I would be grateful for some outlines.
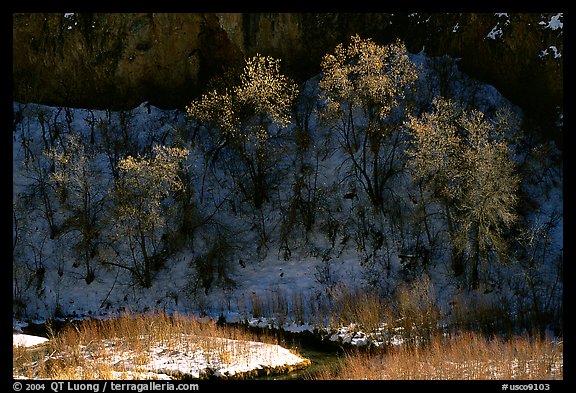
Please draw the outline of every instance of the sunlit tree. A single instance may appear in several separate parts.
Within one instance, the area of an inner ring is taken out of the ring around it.
[[[152,156],[129,156],[119,161],[118,165],[119,177],[115,193],[116,201],[116,232],[118,239],[127,241],[133,265],[124,265],[120,266],[131,271],[143,287],[150,287],[152,282],[152,274],[157,265],[158,259],[161,253],[161,240],[167,217],[166,211],[163,209],[162,202],[184,187],[179,175],[180,167],[189,154],[188,150],[183,148],[160,146],[154,146]]]
[[[319,85],[326,104],[322,111],[322,118],[339,132],[339,140],[342,148],[352,162],[352,171],[375,207],[384,208],[384,191],[388,180],[398,173],[398,154],[400,150],[403,106],[404,99],[418,77],[418,67],[410,60],[405,45],[399,40],[389,45],[378,45],[370,39],[363,39],[356,35],[351,37],[349,45],[338,44],[333,53],[325,55],[321,63],[322,75]]]
[[[232,175],[237,178],[237,185],[246,196],[251,199],[255,207],[260,209],[268,196],[269,186],[269,176],[277,160],[278,152],[272,141],[291,122],[292,106],[298,93],[297,86],[287,77],[280,72],[280,61],[271,57],[257,55],[248,59],[237,81],[231,86],[221,84],[191,103],[187,108],[188,115],[207,128],[215,146],[212,150],[212,160],[220,160],[223,152],[228,155],[233,165],[231,167]]]
[[[413,117],[407,122],[412,140],[408,153],[415,180],[421,181],[430,196],[429,201],[439,202],[443,208],[452,247],[452,267],[456,275],[463,274],[465,267],[465,261],[469,261],[471,288],[479,288],[479,267],[481,262],[502,259],[507,249],[504,233],[516,220],[515,210],[520,182],[505,134],[513,125],[511,114],[501,110],[494,119],[490,119],[478,110],[462,111],[451,101],[440,98],[434,101],[432,111],[417,118]]]

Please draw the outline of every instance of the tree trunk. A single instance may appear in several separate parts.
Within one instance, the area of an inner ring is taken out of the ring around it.
[[[471,281],[470,283],[473,290],[477,290],[479,286],[479,273],[480,251],[479,225],[477,222],[476,227],[474,243],[474,255],[472,260],[472,264]]]

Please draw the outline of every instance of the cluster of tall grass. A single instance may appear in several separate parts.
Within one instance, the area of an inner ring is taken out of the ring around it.
[[[13,347],[13,374],[18,377],[48,379],[156,379],[159,375],[143,367],[151,362],[153,348],[160,348],[166,354],[188,353],[201,351],[207,363],[227,364],[244,361],[248,364],[255,355],[249,341],[257,341],[270,344],[286,345],[280,337],[261,332],[257,335],[241,327],[221,326],[212,321],[201,320],[193,317],[153,312],[142,315],[124,314],[116,318],[104,320],[93,319],[83,321],[77,324],[69,324],[57,332],[52,331],[47,344],[33,349]],[[278,354],[271,350],[263,356],[272,358]],[[170,376],[170,371],[166,371],[170,377],[177,378],[182,377],[176,372]]]
[[[379,332],[396,333],[400,331],[413,338],[417,336],[428,336],[442,327],[442,313],[434,294],[433,287],[429,279],[423,278],[407,284],[400,285],[391,296],[383,297],[377,292],[364,289],[342,286],[335,289],[327,296],[303,295],[299,293],[288,294],[277,290],[273,296],[264,297],[257,294],[251,294],[249,303],[253,318],[269,318],[271,324],[280,327],[286,322],[308,323],[323,328],[327,326],[332,330],[353,325],[358,330],[368,333]]]
[[[435,334],[450,331],[472,331],[488,336],[496,334],[506,337],[512,337],[519,334],[542,335],[549,329],[556,335],[562,336],[562,331],[557,329],[558,320],[548,316],[549,327],[540,321],[535,320],[530,305],[524,307],[515,303],[514,299],[501,295],[490,295],[473,293],[457,295],[443,301],[437,297],[437,292],[431,279],[424,275],[409,282],[404,282],[397,286],[391,293],[384,296],[376,291],[357,287],[337,286],[328,293],[312,293],[284,292],[279,289],[265,295],[254,293],[250,294],[250,298],[244,303],[246,315],[267,320],[271,326],[281,328],[287,323],[292,322],[316,326],[321,330],[327,327],[331,330],[353,326],[355,330],[369,334],[374,333],[389,335],[401,334],[405,340],[427,339]]]
[[[341,294],[331,316],[333,322],[340,325],[355,323],[368,332],[377,330],[402,336],[402,345],[390,345],[378,348],[348,350],[338,366],[326,368],[314,375],[314,379],[374,379],[378,380],[435,379],[543,379],[563,379],[563,343],[561,339],[554,340],[529,326],[522,327],[511,304],[504,299],[474,298],[454,298],[448,307],[441,307],[430,280],[422,278],[399,286],[391,298],[385,300],[376,294],[359,291],[348,291]]]
[[[456,335],[447,335],[435,334],[432,339],[424,344],[413,344],[394,347],[378,354],[359,351],[348,352],[336,367],[327,368],[315,374],[314,378],[322,380],[414,380],[463,380],[506,379],[563,380],[563,343],[534,337],[521,336],[505,339],[497,336],[487,337],[480,333],[470,332],[462,332]]]

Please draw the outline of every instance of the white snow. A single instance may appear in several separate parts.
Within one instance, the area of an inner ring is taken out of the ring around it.
[[[506,13],[495,13],[495,16],[499,18],[499,20],[497,23],[487,35],[488,36],[485,37],[490,39],[495,40],[502,37],[503,33],[503,31],[501,27],[501,22],[505,26],[509,25],[510,23],[510,19],[508,14]]]
[[[553,29],[551,30],[563,29],[563,22],[559,19],[563,17],[563,13],[559,13],[551,17],[549,21],[542,21],[538,23],[546,28]]]
[[[278,345],[252,341],[245,341],[214,337],[182,336],[175,345],[172,340],[151,344],[144,351],[149,360],[146,364],[135,363],[135,359],[141,359],[143,355],[142,350],[135,352],[128,349],[123,349],[122,340],[107,340],[103,342],[103,352],[99,354],[99,359],[108,359],[116,368],[124,371],[116,371],[118,378],[129,379],[135,378],[172,379],[172,377],[201,378],[208,373],[221,378],[232,377],[260,370],[268,370],[274,372],[284,372],[288,367],[292,370],[309,366],[310,361],[291,352],[287,349]],[[48,339],[41,337],[22,334],[14,334],[13,345],[30,347],[45,343]],[[91,350],[84,346],[78,347],[82,355],[88,359],[92,359]]]
[[[499,24],[496,24],[493,28],[487,35],[486,37],[490,39],[494,40],[501,37],[503,33],[502,29],[499,26]]]
[[[161,345],[156,345],[151,348],[152,361],[143,367],[152,371],[170,375],[175,372],[186,373],[194,378],[198,378],[208,369],[212,370],[217,377],[225,377],[266,368],[274,369],[279,367],[290,366],[307,365],[306,361],[281,346],[259,342],[212,338],[216,342],[212,344],[218,347],[218,354],[211,353],[201,348],[183,348],[175,354],[173,350],[168,358],[165,354],[166,348]]]
[[[199,339],[193,336],[183,336],[176,348],[170,343],[158,343],[150,345],[146,352],[149,356],[150,361],[144,364],[134,364],[132,360],[136,354],[129,351],[117,350],[118,343],[110,340],[106,344],[106,351],[115,365],[122,365],[122,368],[145,370],[149,373],[179,376],[185,376],[189,378],[200,378],[208,371],[212,373],[217,377],[232,377],[236,375],[262,369],[275,369],[288,366],[297,367],[306,367],[310,362],[278,345],[252,341],[243,341],[212,337]],[[85,356],[90,355],[87,350]],[[209,340],[208,344],[203,340]]]
[[[555,58],[561,58],[562,55],[560,51],[558,50],[556,46],[550,46],[546,49],[542,50],[539,56],[541,58],[546,57],[549,53],[549,49],[551,52],[550,54]]]
[[[31,335],[23,334],[13,334],[13,346],[20,347],[30,347],[42,344],[47,342],[48,338]]]
[[[503,18],[503,21],[504,25],[509,25],[510,23],[510,18],[508,14],[506,13],[496,13],[495,15],[502,21]],[[499,21],[498,23],[500,23]]]

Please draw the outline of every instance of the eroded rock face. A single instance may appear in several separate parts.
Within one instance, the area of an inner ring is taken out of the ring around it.
[[[14,24],[13,53],[14,99],[66,106],[119,109],[135,107],[145,100],[162,107],[174,107],[186,102],[199,91],[201,82],[220,72],[223,66],[242,59],[242,54],[229,40],[215,15],[205,14],[18,14],[13,16]]]
[[[400,37],[412,52],[424,50],[429,55],[447,54],[461,59],[459,64],[462,70],[477,78],[492,84],[513,101],[551,124],[556,120],[563,101],[562,14],[308,14],[304,13],[178,14],[13,14],[13,96],[16,101],[78,107],[121,109],[134,107],[145,101],[163,108],[183,107],[203,91],[209,79],[227,67],[241,65],[243,58],[259,53],[282,59],[283,71],[298,81],[303,81],[319,72],[321,58],[355,33],[383,44]]]
[[[493,85],[505,96],[525,110],[525,114],[538,123],[543,134],[554,139],[561,148],[562,144],[561,126],[556,125],[563,108],[563,49],[562,14],[540,14],[524,13],[519,14],[450,14],[443,18],[432,19],[426,28],[428,32],[423,36],[434,37],[428,39],[427,53],[436,55],[445,53],[460,58],[459,65],[461,70],[485,82]]]

